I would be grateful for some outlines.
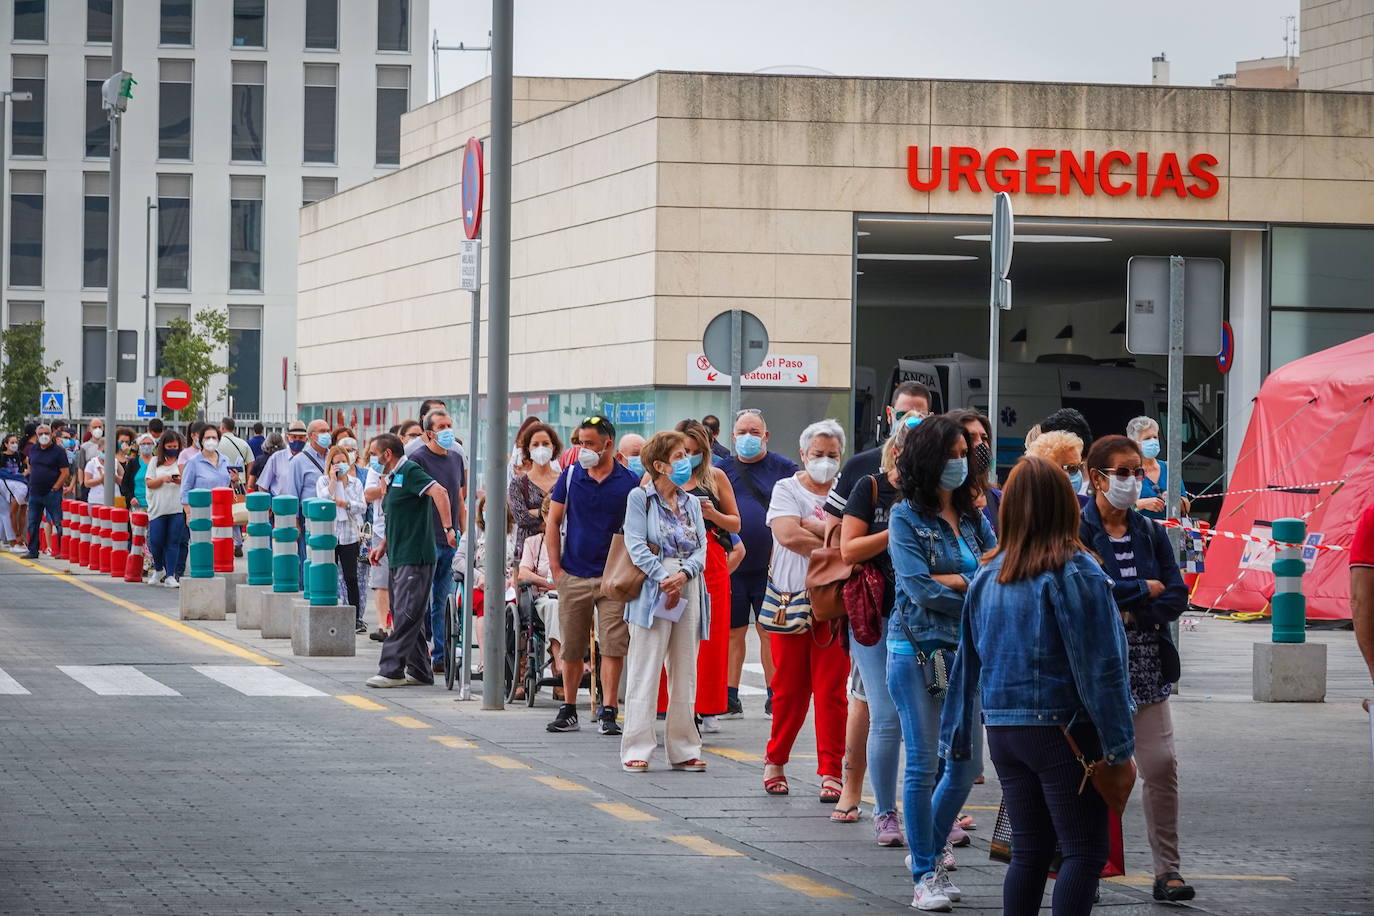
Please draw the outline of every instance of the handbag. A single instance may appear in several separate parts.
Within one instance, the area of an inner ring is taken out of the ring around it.
[[[1137,778],[1137,769],[1133,758],[1119,764],[1109,765],[1105,759],[1088,762],[1067,726],[1060,726],[1072,753],[1085,772],[1077,792],[1081,796],[1090,782],[1111,811],[1119,817],[1123,814]]]
[[[786,635],[795,635],[808,632],[815,626],[812,605],[806,590],[795,593],[785,593],[778,590],[773,584],[770,577],[760,607],[758,618],[759,625],[768,632]]]
[[[611,541],[606,563],[600,585],[600,593],[603,597],[626,602],[634,600],[641,593],[647,574],[636,565],[629,554],[622,531],[613,535]],[[645,492],[645,505],[646,531],[649,509],[649,498]],[[658,547],[651,543],[647,545],[652,553],[658,554]]]
[[[844,584],[842,597],[848,615],[850,632],[861,645],[874,646],[881,639],[884,631],[883,608],[887,586],[886,579],[876,563],[872,559],[855,565],[852,575]],[[869,476],[872,494],[872,504],[876,509],[878,498],[878,485],[876,477]]]
[[[917,661],[922,670],[927,693],[936,699],[943,700],[948,693],[948,673],[952,669],[955,653],[953,649],[939,648],[927,653],[922,650],[905,620],[897,617],[904,632],[905,637],[915,652]]]
[[[838,540],[839,526],[834,526],[827,534],[823,546],[814,549],[809,557],[805,583],[815,621],[834,620],[846,614],[843,592],[845,585],[858,567],[843,560],[838,545],[832,546],[832,540]]]

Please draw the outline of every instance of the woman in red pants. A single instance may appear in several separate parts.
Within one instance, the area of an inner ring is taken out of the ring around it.
[[[846,689],[850,668],[849,654],[841,641],[835,621],[827,621],[799,633],[770,632],[770,645],[774,661],[772,723],[765,759],[764,788],[769,795],[786,795],[790,790],[783,770],[814,698],[818,773],[821,777],[820,802],[833,803],[839,800],[847,709]],[[808,606],[805,581],[810,554],[823,544],[825,521],[824,504],[837,474],[844,447],[844,431],[835,420],[826,419],[810,425],[800,435],[800,453],[804,469],[776,483],[766,517],[774,540],[764,612],[760,614],[760,624],[771,630],[767,606],[794,608],[801,614]]]
[[[692,476],[683,489],[700,501],[707,532],[707,554],[704,581],[712,611],[708,638],[700,645],[697,660],[697,688],[695,711],[701,718],[702,733],[719,732],[718,716],[727,710],[727,677],[730,625],[730,582],[727,564],[731,534],[739,533],[741,521],[732,486],[727,476],[711,462],[710,434],[698,420],[688,419],[678,423],[674,429],[687,437],[687,452],[692,465]],[[661,714],[667,710],[666,677],[660,676],[658,709]]]

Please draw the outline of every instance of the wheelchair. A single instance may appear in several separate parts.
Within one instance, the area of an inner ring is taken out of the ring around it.
[[[457,681],[460,664],[472,664],[472,658],[463,659],[462,605],[464,576],[457,569],[453,573],[455,588],[446,605],[446,635],[443,653],[445,686],[451,691]],[[502,691],[507,703],[513,702],[519,682],[518,654],[520,649],[518,626],[519,610],[516,602],[506,602],[503,611],[505,626],[505,649],[502,667]],[[474,616],[473,652],[475,657],[479,657],[482,628]],[[472,681],[483,681],[486,673],[485,670],[472,673]],[[532,597],[529,609],[533,612]]]

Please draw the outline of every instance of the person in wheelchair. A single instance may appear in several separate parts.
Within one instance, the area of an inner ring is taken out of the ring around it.
[[[517,581],[523,593],[527,586],[531,593],[533,610],[542,624],[548,656],[550,677],[561,678],[561,666],[558,659],[561,648],[557,591],[552,580],[547,548],[545,543],[544,522],[550,507],[550,497],[546,494],[538,511],[540,523],[537,533],[526,536],[523,544],[522,555],[518,560]],[[561,701],[562,690],[555,687],[554,698]],[[522,660],[522,664],[529,664],[528,660]]]

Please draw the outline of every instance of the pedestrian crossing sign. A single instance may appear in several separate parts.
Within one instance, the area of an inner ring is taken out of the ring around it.
[[[43,391],[40,395],[40,416],[65,416],[64,394],[56,391]]]

